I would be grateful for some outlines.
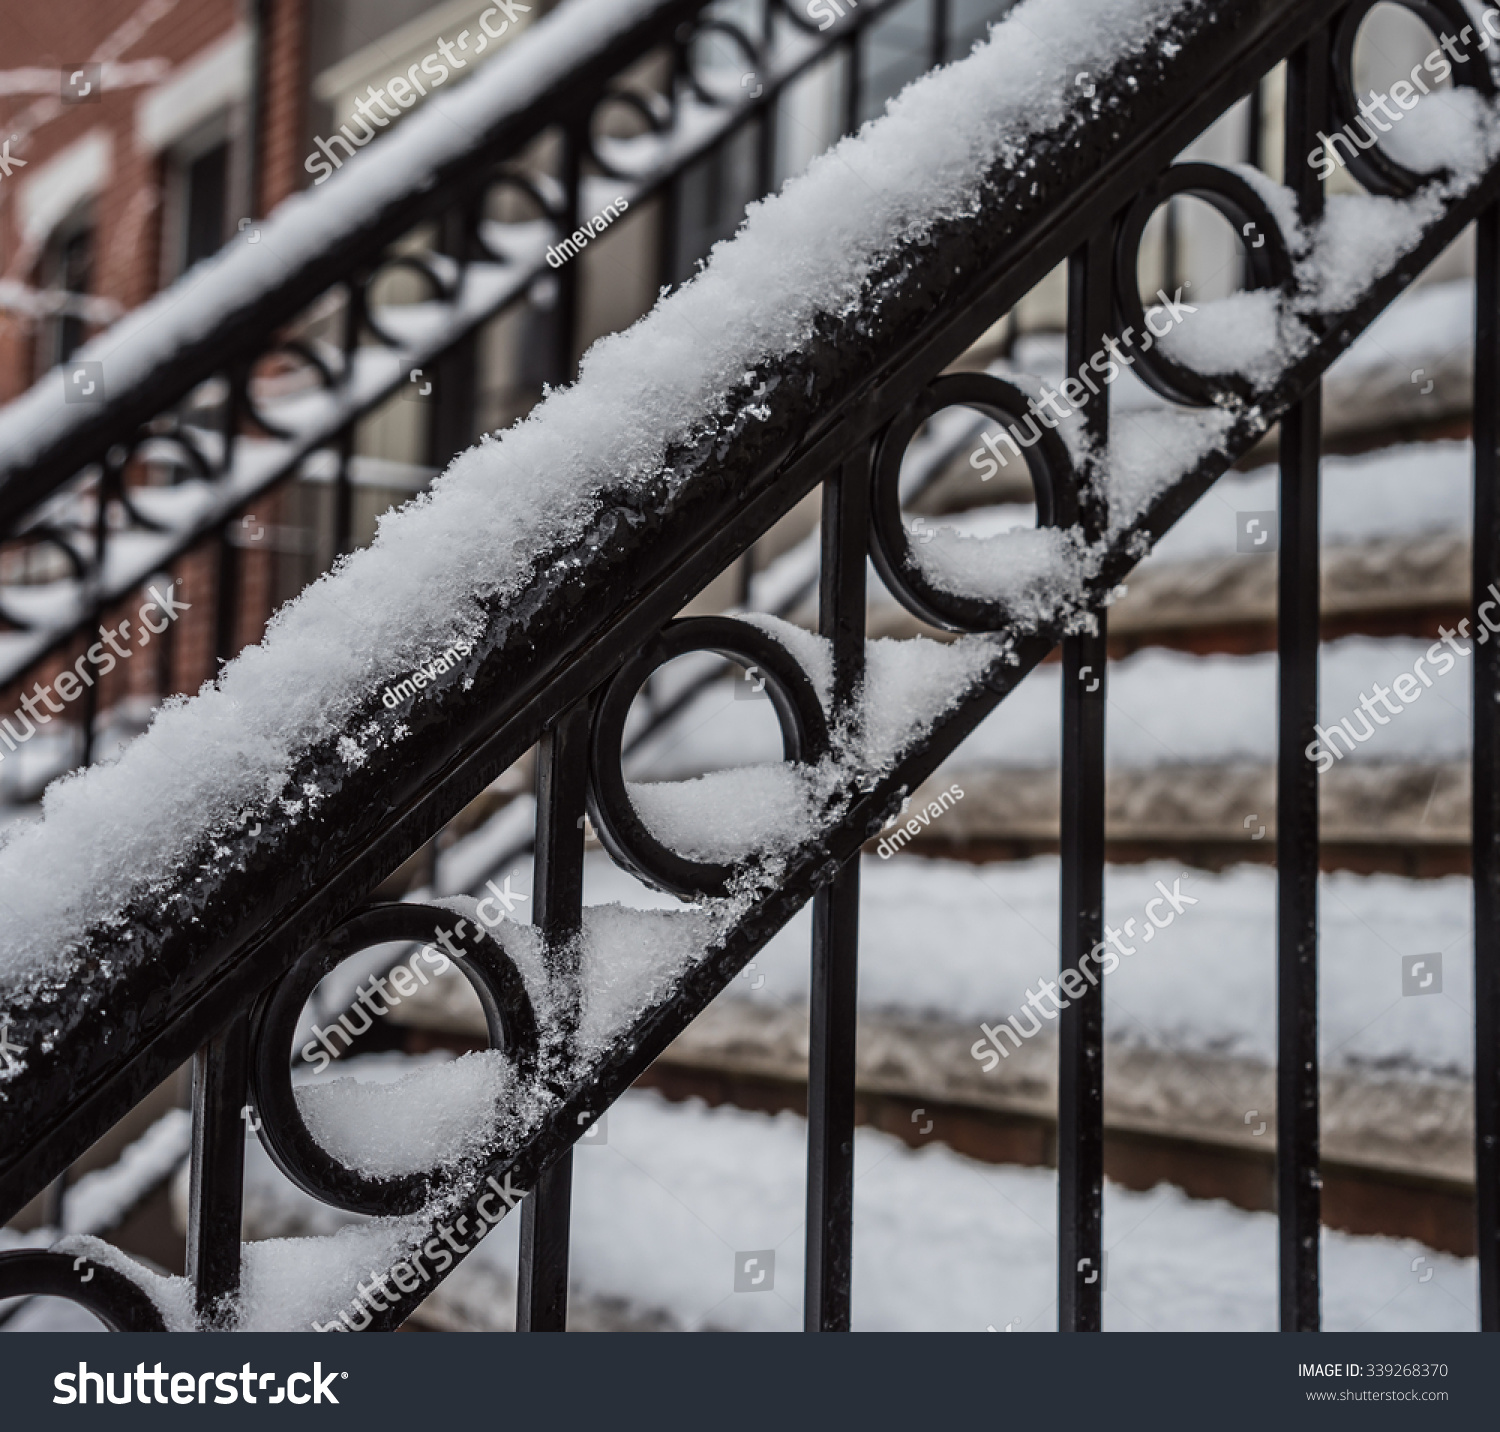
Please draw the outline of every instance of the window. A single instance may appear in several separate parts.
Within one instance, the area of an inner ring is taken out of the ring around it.
[[[162,285],[168,284],[195,264],[219,251],[229,235],[231,220],[229,208],[235,180],[233,144],[229,131],[229,116],[227,112],[202,127],[191,141],[186,141],[165,152],[163,163]]]
[[[59,227],[47,244],[38,268],[38,287],[54,294],[81,297],[87,295],[91,285],[95,234],[91,216],[85,211]],[[60,299],[57,310],[38,326],[35,371],[39,375],[70,357],[86,340],[85,324],[77,305]]]
[[[227,143],[220,143],[191,162],[186,169],[185,179],[184,218],[185,222],[183,268],[187,268],[216,252],[224,243],[228,185],[229,147]]]

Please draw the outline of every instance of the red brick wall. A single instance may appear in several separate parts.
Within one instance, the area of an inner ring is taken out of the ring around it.
[[[95,241],[91,293],[112,299],[128,311],[153,295],[162,270],[162,162],[136,143],[136,107],[152,85],[105,85],[97,103],[67,105],[61,101],[62,67],[102,60],[134,65],[159,58],[170,75],[222,38],[248,15],[245,0],[86,0],[54,6],[0,5],[0,55],[5,69],[56,69],[57,81],[44,92],[0,96],[0,142],[13,133],[10,155],[26,162],[0,181],[0,277],[35,285],[38,253],[24,242],[17,199],[23,179],[96,127],[107,131],[113,143],[108,181],[94,201]],[[261,148],[258,210],[265,214],[306,180],[301,165],[305,103],[306,7],[310,0],[269,0],[262,66]],[[174,574],[191,609],[170,632],[99,680],[102,711],[127,695],[153,696],[194,689],[217,669],[216,635],[217,551],[211,545],[184,558]],[[274,555],[252,544],[240,552],[239,646],[257,640],[269,615]],[[34,378],[35,328],[31,320],[0,310],[0,403],[25,390]],[[46,686],[95,639],[92,633],[75,650],[42,665],[12,690],[0,691],[0,716],[9,715],[37,680]],[[104,620],[107,627],[135,617],[145,594],[132,595]],[[255,520],[269,531],[280,519],[280,504],[274,499],[258,504]]]

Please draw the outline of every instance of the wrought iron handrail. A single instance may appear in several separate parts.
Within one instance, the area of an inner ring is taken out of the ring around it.
[[[1119,580],[1226,468],[1280,420],[1283,432],[1278,1130],[1283,1326],[1314,1329],[1319,1322],[1316,966],[1317,782],[1303,751],[1317,718],[1317,411],[1319,375],[1469,222],[1480,222],[1479,315],[1475,586],[1500,579],[1494,386],[1500,379],[1500,174],[1491,138],[1476,171],[1420,180],[1378,175],[1406,241],[1327,287],[1340,232],[1319,227],[1323,190],[1301,163],[1320,128],[1343,119],[1332,58],[1371,0],[1244,0],[1231,6],[1187,0],[1158,18],[1031,133],[1027,154],[997,159],[962,215],[915,217],[860,283],[859,301],[820,315],[807,339],[731,384],[696,432],[668,453],[669,482],[601,491],[591,520],[540,553],[522,599],[490,603],[472,655],[419,702],[387,714],[373,695],[349,726],[411,729],[349,764],[329,737],[296,760],[291,781],[322,792],[315,814],[260,810],[256,831],[215,829],[170,881],[92,919],[66,973],[8,1010],[29,1060],[0,1103],[0,1214],[12,1212],[190,1054],[197,1058],[190,1267],[201,1324],[231,1324],[242,1258],[238,1237],[246,1091],[267,1115],[268,1148],[292,1180],[335,1206],[398,1215],[391,1266],[405,1270],[439,1228],[484,1231],[524,1189],[519,1326],[562,1327],[566,1315],[569,1152],[583,1124],[604,1111],[802,905],[814,899],[806,1320],[811,1329],[849,1326],[858,853],[864,841],[1060,640],[1064,654],[1062,967],[1081,970],[1102,939],[1104,684],[1108,601]],[[1271,251],[1252,277],[1300,327],[1286,356],[1261,374],[1200,374],[1158,353],[1136,371],[1206,416],[1159,415],[1162,452],[1144,465],[1108,439],[1107,399],[1027,451],[1044,538],[1064,560],[1053,588],[964,592],[923,566],[900,519],[895,483],[904,443],[924,415],[950,402],[1016,415],[1028,396],[1013,383],[944,378],[945,369],[1063,257],[1070,259],[1069,371],[1079,373],[1106,335],[1129,341],[1141,214],[1173,192],[1193,192],[1261,231]],[[306,1136],[285,1068],[287,1021],[321,969],[453,912],[410,905],[362,911],[368,892],[525,749],[540,741],[535,906],[542,967],[507,932],[456,931],[514,1080],[478,1151],[456,1164],[381,1180],[339,1163]],[[806,788],[805,829],[771,860],[711,861],[668,848],[636,815],[618,777],[619,720],[631,693],[657,663],[698,648],[762,666]],[[1483,1322],[1496,1326],[1497,1030],[1500,1026],[1500,732],[1492,714],[1500,673],[1492,642],[1475,665],[1476,1092]],[[1059,1301],[1062,1327],[1100,1327],[1103,987],[1096,980],[1061,1016]],[[584,808],[625,864],[701,908],[650,917],[678,961],[635,1013],[585,1039],[588,959],[608,955],[581,899]],[[806,637],[763,622],[674,621],[675,613],[819,482],[823,490],[820,660]],[[894,707],[901,675],[865,661],[865,564],[872,551],[901,602],[965,635],[932,666],[929,704],[877,739],[872,718]],[[1241,170],[1172,166],[1175,155],[1283,59],[1288,59],[1287,189]],[[365,1326],[396,1327],[430,1289],[384,1290]],[[33,1289],[37,1268],[0,1260],[0,1295]],[[1465,15],[1455,0],[1418,6],[1447,26]],[[1476,68],[1471,83],[1491,97],[1494,79]]]

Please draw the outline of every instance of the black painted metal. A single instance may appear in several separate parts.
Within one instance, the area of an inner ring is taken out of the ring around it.
[[[995,630],[1004,627],[1009,615],[999,603],[946,590],[928,575],[902,518],[900,486],[902,462],[908,445],[922,423],[943,407],[965,406],[1014,427],[1026,421],[1028,397],[1014,383],[990,374],[969,372],[943,375],[926,386],[881,433],[872,492],[870,555],[886,586],[906,607],[936,627],[957,631]],[[1055,430],[1043,427],[1035,441],[1021,451],[1033,488],[1039,526],[1056,525],[1055,508],[1071,464],[1066,445]]]
[[[1059,1330],[1100,1331],[1105,1277],[1103,1254],[1103,1081],[1104,986],[1100,966],[1104,928],[1105,751],[1108,653],[1106,613],[1095,616],[1096,628],[1063,641],[1061,796],[1060,973],[1072,982],[1087,981],[1081,994],[1050,992],[1060,1007],[1058,1137],[1059,1240],[1058,1245]],[[1106,227],[1070,257],[1067,368],[1070,374],[1082,372],[1109,332],[1113,305],[1111,234]],[[1092,541],[1108,526],[1102,464],[1083,465],[1077,491],[1068,492],[1058,517],[1061,525],[1079,524]],[[1087,434],[1103,453],[1108,441],[1108,390],[1087,408]],[[1134,266],[1128,270],[1131,294],[1136,290]]]
[[[285,976],[269,987],[254,1013],[252,1074],[254,1101],[262,1126],[259,1133],[268,1153],[290,1180],[312,1196],[335,1207],[368,1214],[413,1212],[427,1204],[433,1176],[415,1173],[376,1178],[343,1163],[319,1144],[304,1121],[292,1079],[292,1055],[312,1065],[321,1051],[327,1068],[329,1050],[341,1055],[384,1009],[374,985],[355,999],[343,1020],[297,1050],[294,1046],[302,1012],[322,979],[350,958],[376,946],[405,940],[432,952],[411,969],[438,972],[449,962],[469,981],[484,1011],[491,1047],[507,1051],[520,1078],[534,1077],[541,1059],[537,1017],[524,982],[498,936],[439,906],[402,903],[374,905],[314,944]]]
[[[189,1209],[185,1263],[194,1288],[197,1314],[204,1327],[222,1326],[229,1321],[240,1284],[244,1154],[248,1127],[259,1123],[247,1099],[248,1019],[240,1014],[195,1054],[193,1068],[193,1134],[190,1167]]]
[[[579,1014],[579,938],[583,891],[584,824],[589,764],[590,705],[586,700],[571,707],[544,734],[538,748],[537,777],[538,822],[534,920],[543,937],[549,985],[559,1005],[562,1043],[545,1051],[550,1080],[560,1088],[571,1056],[570,1037],[576,1032]],[[521,1331],[566,1331],[572,1155],[571,1144],[543,1172],[530,1196],[523,1201],[516,1328]]]
[[[857,859],[835,865],[831,879],[814,896],[809,1026],[807,1215],[803,1327],[809,1331],[849,1331],[852,1267],[859,872]],[[861,446],[823,484],[819,632],[831,642],[833,663],[833,718],[836,725],[857,722],[857,704],[864,677],[867,554],[870,540],[870,452]]]
[[[1283,418],[1287,493],[1283,506],[1283,688],[1280,1126],[1286,1325],[1317,1326],[1317,1187],[1315,950],[1316,790],[1301,752],[1316,705],[1316,382],[1329,363],[1471,221],[1500,203],[1500,173],[1444,208],[1409,255],[1340,313],[1308,315],[1315,342],[1288,372],[1241,407],[1230,383],[1198,391],[1232,413],[1223,442],[1100,548],[1082,607],[1031,626],[1010,614],[970,609],[957,624],[1005,631],[1009,651],[889,767],[832,797],[816,834],[771,877],[745,873],[733,920],[675,987],[596,1057],[571,1039],[577,990],[583,808],[590,779],[602,828],[639,867],[630,832],[620,840],[623,789],[600,797],[601,771],[618,771],[620,731],[603,721],[604,705],[628,701],[682,627],[673,616],[820,481],[826,484],[821,628],[834,647],[833,731],[849,722],[862,669],[865,544],[899,576],[912,562],[888,474],[921,415],[954,399],[937,376],[1056,263],[1088,244],[1074,271],[1069,357],[1074,368],[1110,323],[1110,226],[1144,194],[1169,194],[1184,176],[1162,176],[1184,144],[1336,14],[1323,0],[1250,0],[1184,11],[1177,50],[1134,57],[1130,79],[1101,75],[1107,122],[1083,105],[1035,142],[1042,183],[1000,167],[972,215],[938,224],[869,277],[870,303],[824,322],[803,350],[747,380],[718,429],[674,455],[671,490],[604,492],[596,525],[542,556],[523,609],[495,609],[464,666],[391,714],[373,697],[358,721],[403,722],[412,733],[350,770],[331,741],[308,752],[291,778],[317,780],[324,801],[298,823],[267,807],[254,826],[214,832],[233,857],[219,864],[196,852],[177,885],[100,915],[83,962],[54,999],[12,1011],[29,1063],[0,1106],[0,1212],[11,1213],[187,1055],[226,1034],[250,1005],[254,1104],[268,1148],[294,1180],[334,1206],[444,1219],[494,1201],[487,1179],[524,1189],[520,1327],[566,1326],[569,1153],[581,1129],[625,1089],[799,907],[816,899],[809,1136],[808,1327],[849,1326],[858,850],[894,808],[1066,636],[1064,964],[1097,946],[1102,927],[1103,609],[1115,584],[1228,465]],[[498,1121],[482,1165],[373,1182],[305,1147],[287,1073],[292,1018],[323,971],[386,938],[412,939],[452,913],[410,906],[355,915],[370,890],[538,737],[542,742],[535,920],[543,930],[551,994],[563,993],[564,1018],[523,1037],[529,1001],[500,939],[480,935],[462,968],[494,997],[493,1040],[514,1052],[516,1079],[545,1104],[535,1123]],[[1064,1027],[1061,1174],[1062,1326],[1099,1326],[1097,1253],[1101,1006],[1085,999]],[[197,1138],[206,1182],[221,1176],[234,1060],[208,1049]],[[1104,532],[1099,496],[1066,457],[1033,476],[1056,524]],[[1306,140],[1327,63],[1305,51],[1293,75],[1289,148]],[[1494,919],[1494,784],[1476,787],[1476,835],[1491,832],[1478,916]],[[45,1291],[58,1265],[2,1255],[0,1293]],[[1493,929],[1480,933],[1479,1040],[1495,1032]],[[227,1259],[200,1236],[195,1248],[205,1310],[228,1288]],[[779,682],[794,730],[813,728],[797,668]],[[397,1327],[426,1291],[395,1298],[369,1325]],[[687,644],[740,656],[741,623],[723,638]],[[1478,535],[1494,523],[1493,482],[1480,484]],[[1481,1248],[1494,1249],[1494,1203],[1481,1207]],[[1480,289],[1492,348],[1496,276]],[[1495,473],[1495,433],[1486,428],[1479,475]],[[1084,607],[1102,621],[1097,637],[1076,635]],[[1480,376],[1493,384],[1500,365],[1482,343]],[[228,1206],[230,1193],[200,1190],[202,1206]],[[1496,1114],[1481,1088],[1481,1140]],[[740,409],[755,403],[757,423],[735,426]],[[892,587],[920,615],[924,597]],[[1497,261],[1493,228],[1481,252]]]
[[[1325,99],[1331,110],[1326,132],[1334,136],[1346,129],[1352,138],[1337,149],[1355,178],[1372,193],[1398,196],[1414,193],[1426,179],[1392,158],[1378,142],[1379,134],[1391,128],[1368,101],[1363,111],[1355,85],[1354,50],[1363,22],[1382,0],[1355,0],[1342,13],[1331,34],[1331,66],[1321,67],[1332,86]],[[1403,8],[1426,23],[1434,34],[1458,41],[1467,31],[1472,37],[1473,17],[1461,0],[1401,0]],[[1496,94],[1496,81],[1487,64],[1469,57],[1464,42],[1458,63],[1451,67],[1454,87],[1474,88],[1487,97]],[[1298,139],[1307,141],[1295,155],[1299,168],[1321,142],[1321,123],[1312,130],[1300,133]]]
[[[86,1256],[53,1251],[21,1250],[0,1255],[0,1300],[20,1296],[52,1296],[65,1298],[86,1308],[114,1331],[137,1332],[166,1331],[166,1323],[159,1309],[137,1283],[111,1266],[94,1262]]]
[[[1500,641],[1474,641],[1473,649],[1472,800],[1472,875],[1474,887],[1476,1201],[1481,1329],[1500,1332],[1500,722],[1495,718],[1500,697]],[[1478,621],[1484,620],[1500,580],[1500,208],[1491,207],[1477,220],[1474,427],[1475,474],[1472,591]]]
[[[783,645],[748,622],[726,617],[702,617],[673,622],[651,645],[623,665],[601,697],[593,727],[590,808],[601,841],[618,862],[648,884],[688,898],[726,893],[736,873],[734,865],[688,859],[672,850],[650,830],[636,812],[628,796],[622,762],[625,726],[633,701],[659,666],[691,651],[713,651],[755,673],[776,711],[781,726],[785,759],[811,765],[823,757],[828,745],[827,721],[812,682]]]
[[[1317,990],[1317,913],[1319,858],[1318,773],[1305,751],[1317,737],[1319,632],[1321,388],[1314,383],[1282,419],[1278,598],[1277,951],[1278,1023],[1277,1086],[1277,1189],[1280,1230],[1281,1326],[1288,1331],[1316,1330],[1320,1323],[1319,1249],[1321,1194],[1319,1167],[1319,1068]],[[1306,161],[1327,111],[1327,36],[1317,34],[1288,62],[1285,166],[1305,222],[1313,222],[1323,211],[1323,185]]]

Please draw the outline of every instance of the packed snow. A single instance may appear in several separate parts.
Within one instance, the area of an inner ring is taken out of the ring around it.
[[[631,1092],[609,1109],[605,1139],[580,1146],[574,1156],[570,1267],[574,1295],[618,1299],[643,1316],[664,1314],[680,1330],[790,1331],[801,1327],[807,1125],[789,1112],[773,1116]],[[937,1144],[914,1149],[881,1132],[859,1127],[855,1136],[853,1323],[856,1331],[1044,1331],[1056,1328],[1056,1184],[1051,1170],[986,1165]],[[1277,1325],[1277,1230],[1274,1216],[1188,1198],[1168,1184],[1142,1194],[1105,1183],[1104,1243],[1109,1256],[1104,1303],[1105,1330],[1274,1331]],[[1469,1330],[1475,1326],[1475,1265],[1408,1240],[1354,1236],[1323,1230],[1324,1321],[1329,1330]],[[247,1198],[262,1226],[333,1231],[343,1218],[292,1189],[258,1149],[247,1160]],[[250,1245],[256,1269],[280,1262],[290,1292],[293,1249],[330,1278],[376,1269],[385,1234],[360,1226],[320,1255],[314,1238]],[[507,1219],[453,1275],[454,1290],[482,1270],[494,1272],[485,1290],[515,1285],[518,1219]],[[281,1320],[254,1326],[303,1327],[320,1312],[305,1270]],[[735,1292],[736,1264],[757,1253],[767,1275],[757,1291]]]
[[[295,1096],[304,1122],[317,1143],[340,1162],[372,1178],[389,1178],[452,1166],[479,1147],[504,1108],[511,1081],[511,1063],[503,1052],[480,1050],[450,1063],[410,1070],[391,1082],[363,1082],[345,1076],[310,1079],[299,1084]]]
[[[1200,655],[1148,647],[1109,666],[1106,754],[1111,767],[1125,768],[1274,762],[1276,755],[1276,654]],[[1351,636],[1323,644],[1320,654],[1320,712],[1325,727],[1349,719],[1359,737],[1371,726],[1369,738],[1337,747],[1341,761],[1426,763],[1461,760],[1469,754],[1472,641],[1454,639],[1461,655],[1438,643],[1449,664],[1430,662],[1432,643],[1422,639]],[[683,781],[742,763],[775,761],[781,753],[775,729],[757,703],[735,699],[727,682],[708,688],[678,717],[641,746],[626,766],[634,781]],[[1051,662],[1034,669],[943,763],[943,770],[1055,767],[1059,760],[1060,665]],[[1377,684],[1389,693],[1393,682],[1420,660],[1432,675],[1431,686],[1418,685],[1419,698],[1388,715],[1372,695]],[[877,656],[884,647],[914,658],[936,643],[871,643],[873,680],[880,680]],[[919,675],[914,679],[892,678],[882,691],[925,695]],[[1365,720],[1360,695],[1370,695],[1380,721]],[[878,698],[869,709],[877,714],[887,709]]]

